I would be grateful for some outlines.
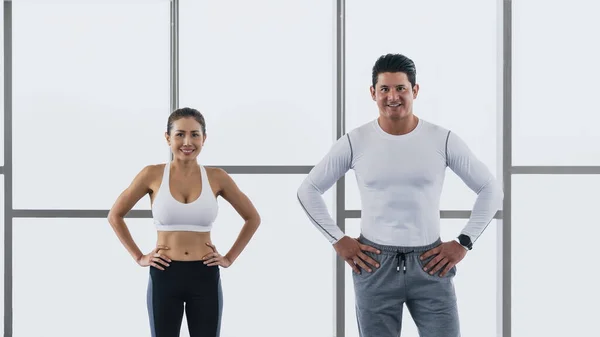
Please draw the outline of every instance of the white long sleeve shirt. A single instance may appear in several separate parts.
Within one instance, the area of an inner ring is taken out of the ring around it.
[[[298,199],[310,220],[333,245],[345,235],[334,221],[327,208],[322,195],[350,169],[354,170],[361,200],[361,234],[375,243],[398,246],[418,246],[427,245],[440,238],[440,197],[447,167],[457,174],[471,190],[478,194],[470,217],[461,233],[468,235],[474,243],[485,229],[502,203],[503,193],[499,183],[484,164],[476,158],[462,139],[454,133],[420,118],[416,128],[408,134],[394,135],[384,132],[376,119],[351,131],[336,141],[323,159],[312,169],[298,189]]]

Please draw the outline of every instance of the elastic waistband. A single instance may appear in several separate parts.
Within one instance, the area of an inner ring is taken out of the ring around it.
[[[370,246],[379,250],[383,253],[391,253],[395,254],[400,253],[419,253],[427,251],[436,247],[442,243],[441,238],[439,238],[434,242],[430,244],[422,246],[397,246],[383,245],[375,243],[371,241],[366,238],[361,234],[358,239],[362,243],[366,245]]]
[[[200,260],[170,260],[172,261],[167,263],[169,263],[169,268],[175,267],[176,268],[180,267],[181,268],[209,268],[208,266],[204,264],[204,261]]]
[[[170,260],[172,261],[168,263],[181,264],[203,264],[204,261],[202,260]]]
[[[215,269],[219,269],[219,266],[209,266],[205,264],[203,260],[173,260],[170,262],[168,262],[169,266],[165,266],[159,263],[165,270],[170,270],[173,272],[181,273],[180,272],[186,273],[195,272],[209,272]],[[150,270],[153,271],[159,271],[155,267],[151,267]]]

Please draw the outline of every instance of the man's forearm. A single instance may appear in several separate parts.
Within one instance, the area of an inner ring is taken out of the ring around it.
[[[461,233],[469,236],[474,243],[482,234],[492,220],[497,211],[501,208],[503,197],[503,192],[500,183],[495,179],[491,179],[481,190],[478,194],[472,210],[472,212],[468,222],[461,232]]]
[[[345,235],[335,223],[328,210],[322,195],[311,183],[310,178],[306,178],[298,189],[297,196],[301,206],[313,224],[328,240],[332,244],[334,244]]]

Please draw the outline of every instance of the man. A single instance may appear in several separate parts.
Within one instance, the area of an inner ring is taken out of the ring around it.
[[[447,129],[424,120],[413,114],[413,100],[417,98],[419,86],[416,82],[416,70],[412,60],[400,54],[390,54],[379,57],[372,70],[371,95],[379,110],[378,118],[351,131],[336,141],[328,153],[311,171],[298,189],[298,198],[309,219],[332,244],[338,255],[346,261],[354,271],[353,276],[359,332],[361,337],[396,337],[401,333],[402,312],[405,303],[422,337],[460,337],[459,320],[453,278],[458,264],[486,228],[501,205],[503,194],[501,186],[483,163],[475,157],[460,137]],[[456,173],[477,195],[470,219],[454,241],[442,242],[440,237],[439,202],[447,166]],[[350,169],[354,170],[362,201],[361,234],[357,239],[346,237],[330,216],[322,196],[334,183]]]

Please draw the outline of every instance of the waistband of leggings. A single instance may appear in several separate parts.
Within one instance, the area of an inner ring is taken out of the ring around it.
[[[190,265],[199,264],[203,264],[204,261],[202,260],[174,260],[172,259],[170,263],[178,264],[183,265]]]
[[[398,246],[384,245],[376,243],[371,241],[366,238],[361,234],[358,239],[362,243],[366,245],[370,246],[379,250],[383,253],[419,253],[427,251],[436,247],[442,243],[441,238],[439,238],[431,244],[420,246]]]
[[[170,266],[166,268],[189,268],[193,269],[202,268],[212,268],[206,265],[205,265],[203,260],[171,260],[171,262],[167,262]]]
[[[218,272],[219,268],[218,266],[209,266],[205,264],[203,260],[172,260],[171,262],[167,262],[170,266],[165,266],[159,263],[156,263],[166,270],[168,270],[172,273],[181,273],[185,274],[192,273],[212,273],[216,269]],[[152,273],[160,270],[156,268],[151,266],[150,270]]]

